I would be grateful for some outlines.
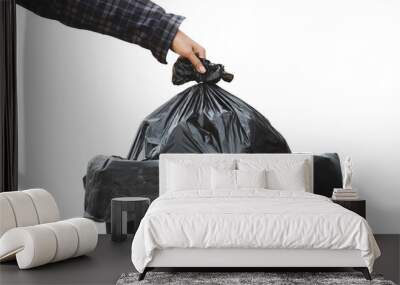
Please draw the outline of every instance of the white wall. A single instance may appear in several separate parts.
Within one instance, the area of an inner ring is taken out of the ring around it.
[[[343,155],[352,155],[355,165],[355,184],[367,202],[367,218],[376,233],[400,233],[400,181],[399,176],[400,146],[400,51],[400,1],[353,0],[327,1],[312,0],[260,1],[211,1],[159,0],[160,4],[172,12],[179,13],[188,17],[181,28],[205,46],[209,59],[226,64],[226,69],[235,73],[235,79],[231,84],[221,83],[222,87],[243,99],[263,113],[285,137],[294,151],[329,152],[336,151]],[[40,186],[49,189],[60,203],[62,215],[68,217],[82,214],[84,193],[81,180],[88,160],[97,154],[126,155],[141,120],[157,107],[187,86],[175,87],[170,83],[172,62],[177,58],[170,53],[168,66],[159,64],[146,50],[112,38],[90,32],[72,29],[57,22],[41,18],[20,8],[18,12],[18,44],[20,123],[20,181],[22,187]]]

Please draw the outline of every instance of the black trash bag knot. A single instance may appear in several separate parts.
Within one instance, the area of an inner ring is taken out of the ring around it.
[[[232,82],[234,75],[225,71],[223,64],[215,64],[206,59],[200,59],[202,63],[206,69],[206,73],[202,74],[197,71],[189,60],[183,57],[179,57],[175,63],[173,67],[173,72],[172,81],[174,85],[180,85],[190,81],[195,81],[198,83],[208,83],[215,84],[221,80],[221,79],[227,82]]]

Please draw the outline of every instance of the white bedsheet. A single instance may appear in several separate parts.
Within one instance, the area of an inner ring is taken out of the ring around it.
[[[162,195],[152,203],[141,223],[132,243],[132,261],[136,269],[141,273],[152,259],[153,251],[157,249],[174,248],[264,248],[339,249],[359,249],[367,267],[372,272],[374,260],[379,257],[380,252],[368,223],[360,216],[332,202],[328,198],[306,192],[248,189],[239,191],[212,193],[193,191],[172,192]]]

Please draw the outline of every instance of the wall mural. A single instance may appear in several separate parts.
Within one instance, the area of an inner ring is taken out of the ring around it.
[[[291,153],[290,148],[284,137],[278,132],[262,114],[242,100],[219,87],[217,83],[221,80],[229,82],[233,79],[233,75],[225,72],[223,65],[210,63],[206,58],[206,50],[179,29],[184,17],[168,13],[161,7],[150,1],[80,1],[76,0],[64,1],[42,0],[44,1],[17,0],[18,4],[41,16],[58,21],[73,28],[84,29],[114,37],[140,46],[149,50],[158,61],[165,64],[167,52],[171,50],[181,56],[175,64],[173,71],[173,83],[179,85],[192,81],[198,82],[183,91],[165,103],[145,118],[138,131],[136,137],[126,158],[111,156],[97,155],[88,164],[87,173],[83,180],[85,191],[85,216],[96,220],[109,222],[110,214],[109,202],[112,197],[125,196],[145,196],[153,199],[158,196],[158,158],[161,153]],[[314,157],[314,180],[315,192],[329,197],[332,187],[341,187],[342,179],[339,158],[336,154],[327,154]]]

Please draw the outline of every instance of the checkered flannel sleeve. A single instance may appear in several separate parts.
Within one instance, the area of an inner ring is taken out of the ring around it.
[[[51,19],[57,20],[64,24],[75,28],[84,29],[112,36],[125,41],[137,44],[151,51],[154,56],[162,63],[166,63],[166,56],[181,23],[184,19],[184,17],[172,14],[166,13],[164,9],[149,0],[16,0],[18,4],[41,16]]]

